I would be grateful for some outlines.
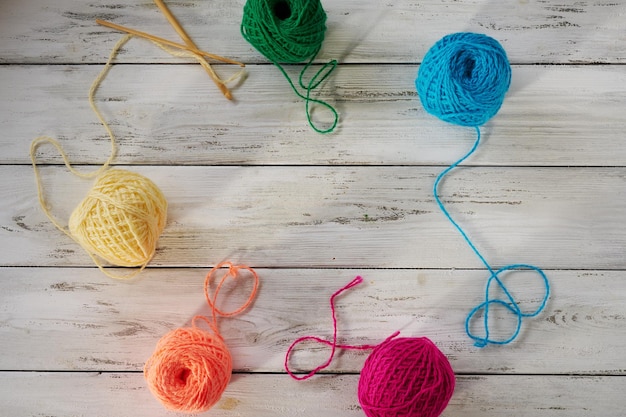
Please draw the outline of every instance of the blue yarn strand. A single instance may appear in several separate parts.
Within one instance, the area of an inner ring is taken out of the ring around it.
[[[465,331],[477,347],[484,347],[489,344],[504,345],[513,341],[519,335],[523,318],[536,317],[544,308],[550,295],[550,286],[546,275],[543,270],[535,266],[526,264],[515,264],[507,265],[495,271],[488,262],[460,225],[454,220],[439,197],[438,188],[444,177],[473,154],[477,149],[480,143],[481,135],[479,127],[475,126],[477,138],[470,151],[439,174],[434,182],[433,193],[436,203],[449,222],[455,227],[468,245],[487,269],[490,275],[486,285],[485,294],[485,301],[475,307],[469,312],[465,322]],[[501,273],[515,270],[529,270],[537,272],[542,279],[545,286],[545,295],[539,307],[533,313],[525,313],[519,308],[519,304],[499,277]],[[509,338],[502,340],[490,338],[489,323],[489,309],[492,304],[500,305],[516,316],[516,327],[513,333]],[[471,332],[470,325],[473,317],[483,309],[484,337],[478,336]],[[504,294],[507,300],[492,299],[490,295],[491,286],[494,281]]]
[[[535,266],[526,264],[512,264],[501,268],[495,272],[491,271],[491,274],[487,282],[485,293],[485,301],[472,309],[466,318],[465,329],[469,337],[475,341],[475,346],[480,347],[484,347],[490,344],[504,345],[510,343],[519,335],[523,318],[529,318],[537,316],[545,307],[550,294],[550,287],[548,279],[544,271]],[[513,270],[523,270],[525,269],[537,272],[542,279],[545,286],[545,295],[539,307],[533,313],[525,313],[521,311],[518,304],[498,276],[503,272]],[[489,335],[489,323],[488,321],[490,304],[497,304],[504,307],[516,316],[517,321],[515,330],[510,338],[503,340],[490,339]],[[481,337],[474,335],[469,328],[472,319],[480,310],[484,310],[483,322],[485,329],[485,336]],[[494,279],[506,295],[508,302],[498,299],[491,299],[489,294],[491,285]]]
[[[436,203],[447,219],[458,231],[489,272],[489,278],[486,285],[484,301],[469,312],[465,324],[466,332],[479,348],[490,344],[503,345],[511,342],[519,335],[523,319],[536,316],[544,309],[550,294],[550,286],[546,275],[540,268],[526,264],[512,264],[494,270],[466,233],[452,217],[442,202],[438,194],[438,188],[444,177],[473,154],[477,150],[481,139],[480,126],[486,122],[497,113],[501,106],[511,81],[511,71],[507,56],[501,45],[494,39],[485,35],[467,32],[461,32],[445,36],[440,40],[427,52],[420,66],[416,87],[421,101],[426,111],[445,121],[458,125],[474,127],[477,133],[477,138],[470,151],[439,174],[434,183],[433,192]],[[529,270],[538,274],[545,284],[545,294],[537,310],[525,314],[500,277],[505,272],[514,270]],[[516,317],[515,329],[510,337],[502,339],[491,338],[489,327],[489,313],[492,306],[501,306]],[[470,327],[472,320],[479,312],[483,313],[484,336],[479,336],[472,333]],[[504,295],[503,299],[491,298],[491,289],[494,282]]]
[[[451,216],[447,209],[444,206],[438,194],[438,188],[439,184],[444,177],[473,154],[479,146],[481,138],[480,129],[475,127],[477,134],[477,139],[470,151],[439,174],[435,181],[433,188],[433,192],[435,200],[439,208],[450,222],[460,233],[466,242],[479,258],[492,275],[494,273],[489,264],[480,252],[469,238],[465,231],[460,226]]]

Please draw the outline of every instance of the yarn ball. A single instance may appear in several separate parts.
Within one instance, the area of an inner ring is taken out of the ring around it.
[[[263,55],[273,62],[296,63],[306,60],[315,56],[320,49],[324,38],[326,27],[326,15],[319,0],[248,0],[244,6],[241,27],[242,36]]]
[[[159,401],[167,408],[174,411],[193,413],[203,412],[212,407],[221,397],[229,382],[232,372],[232,361],[230,353],[221,337],[195,327],[175,329],[163,336],[158,343],[153,354],[146,363],[144,370],[144,375],[150,390]]]
[[[466,32],[461,32],[448,35],[439,40],[426,54],[419,68],[416,86],[421,102],[426,111],[445,121],[464,126],[481,126],[497,113],[501,106],[511,81],[511,69],[506,53],[498,41],[486,35]]]
[[[438,417],[446,407],[453,393],[455,385],[455,376],[447,357],[427,338],[401,338],[391,339],[377,346],[367,359],[361,372],[358,387],[358,398],[363,410],[368,417]]]
[[[118,169],[109,169],[99,176],[89,193],[73,212],[69,220],[69,232],[85,250],[100,257],[116,266],[136,266],[145,265],[154,255],[158,238],[166,224],[167,201],[157,186],[151,181],[140,174]]]

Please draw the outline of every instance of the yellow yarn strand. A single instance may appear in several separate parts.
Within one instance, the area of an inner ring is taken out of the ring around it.
[[[34,170],[39,202],[45,214],[57,228],[84,248],[98,268],[107,276],[117,279],[131,279],[142,271],[155,253],[157,240],[166,224],[167,202],[164,196],[154,183],[140,174],[118,169],[107,170],[116,154],[116,142],[114,134],[95,104],[95,93],[110,69],[112,62],[121,48],[133,35],[126,35],[114,46],[104,67],[93,82],[89,91],[89,104],[110,137],[111,153],[103,165],[94,171],[86,173],[79,172],[73,167],[59,142],[52,138],[45,136],[38,137],[31,143],[30,156]],[[98,178],[87,196],[74,211],[69,220],[69,229],[63,226],[52,214],[46,201],[36,158],[36,151],[42,144],[51,144],[57,149],[69,171],[80,178]],[[116,266],[140,267],[130,274],[116,275],[106,271],[99,257]]]
[[[223,80],[216,74],[211,65],[203,56],[186,50],[180,50],[167,46],[169,45],[152,40],[151,42],[153,43],[164,51],[175,57],[188,58],[196,59],[205,70],[216,82],[225,87],[226,87],[231,83],[236,80],[243,77],[246,73],[245,69],[240,70],[227,79]]]

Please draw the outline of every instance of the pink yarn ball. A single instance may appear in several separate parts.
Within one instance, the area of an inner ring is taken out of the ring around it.
[[[455,375],[447,358],[428,338],[401,338],[391,339],[376,347],[367,359],[361,372],[358,388],[358,398],[363,410],[368,417],[438,417],[446,407],[453,393],[455,385]]]

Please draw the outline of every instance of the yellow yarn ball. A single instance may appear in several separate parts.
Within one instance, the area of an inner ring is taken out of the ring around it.
[[[116,266],[145,266],[155,253],[157,241],[166,224],[167,201],[157,186],[147,178],[139,174],[119,169],[111,169],[100,175],[86,197],[73,212],[69,221],[70,232],[80,245],[90,253],[98,256]]]

